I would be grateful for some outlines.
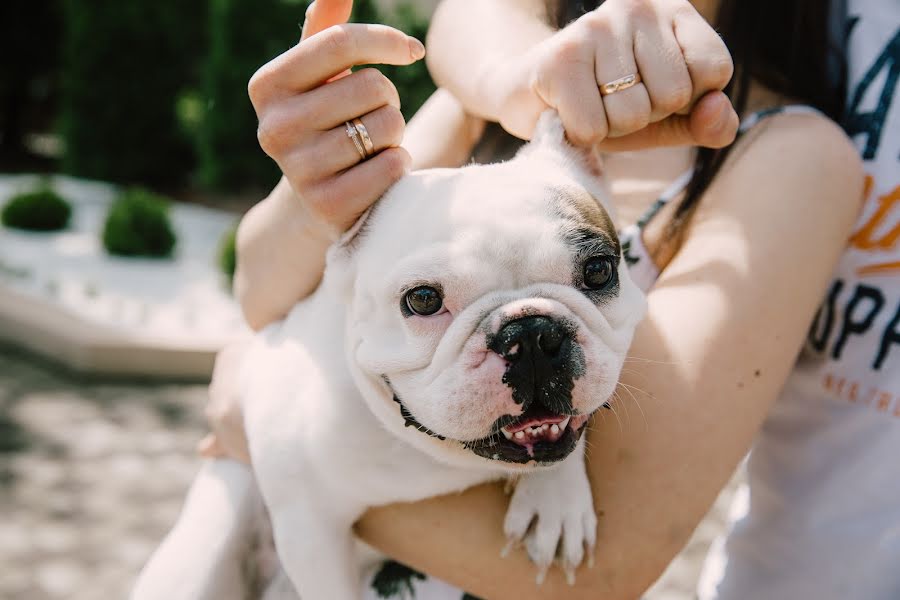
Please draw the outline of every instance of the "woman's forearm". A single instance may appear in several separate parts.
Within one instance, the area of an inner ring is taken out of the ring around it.
[[[437,9],[431,23],[428,35],[428,54],[426,58],[430,72],[439,86],[446,88],[458,99],[469,113],[493,121],[500,121],[497,92],[492,85],[495,80],[494,74],[498,64],[511,57],[520,55],[538,43],[550,37],[555,31],[548,23],[547,10],[543,0],[444,0]]]
[[[248,324],[255,330],[283,317],[296,302],[313,291],[318,284],[324,268],[325,252],[330,242],[322,228],[314,225],[287,180],[283,176],[269,196],[254,206],[241,220],[237,234],[237,263],[234,280],[234,292]]]

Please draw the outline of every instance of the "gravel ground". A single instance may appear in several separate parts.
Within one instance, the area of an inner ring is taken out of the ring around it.
[[[0,598],[7,600],[101,600],[125,598],[138,571],[177,516],[185,492],[198,466],[193,447],[204,430],[202,411],[206,396],[206,386],[196,385],[92,382],[73,378],[48,363],[0,348],[0,512]],[[698,530],[694,539],[648,597],[654,600],[689,600],[707,545],[722,527],[724,508],[733,484]]]
[[[202,385],[146,385],[85,382],[61,374],[54,366],[2,349],[0,355],[0,505],[3,516],[0,525],[0,598],[7,600],[90,600],[125,598],[137,572],[178,514],[183,496],[198,465],[193,449],[203,427],[202,412],[206,391]]]

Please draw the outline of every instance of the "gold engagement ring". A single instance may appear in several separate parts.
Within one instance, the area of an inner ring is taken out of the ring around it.
[[[607,83],[601,84],[599,88],[600,90],[601,96],[606,96],[629,88],[641,82],[641,78],[639,73],[634,73]]]

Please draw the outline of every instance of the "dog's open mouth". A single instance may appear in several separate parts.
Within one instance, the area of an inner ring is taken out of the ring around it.
[[[499,433],[466,444],[475,454],[495,460],[514,463],[526,463],[532,461],[540,463],[552,463],[563,459],[572,452],[590,415],[564,415],[556,414],[541,406],[533,406],[520,416],[501,419],[505,424],[496,428]]]
[[[520,415],[501,417],[495,424],[491,434],[478,440],[462,442],[465,447],[477,455],[493,460],[522,464],[533,461],[544,464],[557,462],[567,457],[575,447],[591,415],[568,415],[558,414],[535,403]],[[394,401],[398,404],[406,426],[413,427],[425,434],[444,441],[444,436],[427,428],[416,419],[399,398],[387,377],[383,376],[384,381],[391,390]]]

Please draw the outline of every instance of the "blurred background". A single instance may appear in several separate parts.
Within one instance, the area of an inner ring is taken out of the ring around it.
[[[256,119],[245,88],[255,69],[298,42],[306,0],[5,0],[0,5],[0,416],[0,597],[5,600],[102,599],[126,597],[135,575],[173,522],[199,463],[194,447],[206,430],[202,413],[215,350],[246,331],[229,290],[234,264],[234,228],[239,216],[273,187],[280,173],[256,144]],[[389,23],[423,40],[435,1],[356,0],[354,20]],[[721,515],[703,525],[700,546],[692,546],[652,597],[688,599],[705,545],[720,525]],[[412,66],[383,68],[398,89],[408,119],[435,88],[422,62]]]
[[[57,172],[118,183],[141,184],[168,191],[182,201],[206,194],[208,199],[245,193],[258,195],[271,188],[279,172],[258,148],[255,135],[256,119],[246,93],[247,82],[258,67],[297,43],[307,2],[303,0],[189,0],[181,2],[94,0],[5,0],[0,9],[0,171]],[[423,39],[433,3],[364,0],[355,2],[354,21],[388,23]],[[404,101],[404,113],[410,117],[434,89],[423,62],[406,68],[385,67]]]

